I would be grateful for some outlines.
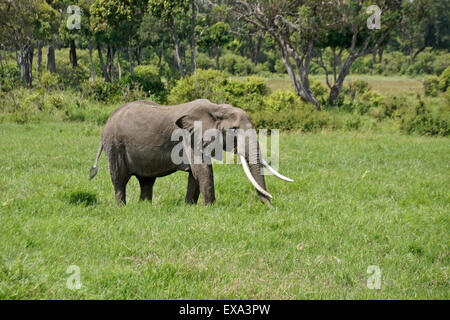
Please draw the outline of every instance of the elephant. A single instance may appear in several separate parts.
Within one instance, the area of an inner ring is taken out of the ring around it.
[[[142,100],[128,103],[116,109],[109,118],[102,133],[101,142],[94,164],[90,171],[91,180],[97,175],[99,159],[104,149],[108,161],[111,179],[114,188],[116,206],[126,204],[126,186],[130,178],[134,176],[138,179],[141,191],[140,200],[152,201],[153,189],[156,178],[167,176],[177,171],[189,172],[187,191],[185,199],[186,204],[196,204],[201,193],[204,205],[215,203],[213,167],[211,163],[206,161],[175,164],[171,157],[173,148],[180,142],[172,140],[172,133],[178,129],[186,130],[189,134],[194,135],[195,123],[201,122],[202,130],[215,129],[225,137],[226,132],[253,129],[253,125],[245,110],[226,104],[215,104],[206,99],[200,99],[190,102],[173,106],[163,106],[151,101]],[[266,189],[263,167],[265,167],[276,176],[286,181],[293,182],[293,180],[283,176],[270,166],[262,157],[258,141],[247,137],[245,146],[238,155],[247,177],[256,189],[260,201],[270,208],[272,195]],[[237,153],[237,140],[235,137],[231,143],[223,143],[222,150]],[[186,152],[193,153],[191,149]]]

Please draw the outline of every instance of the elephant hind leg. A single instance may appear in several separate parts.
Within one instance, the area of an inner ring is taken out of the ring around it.
[[[128,179],[126,182],[118,183],[114,183],[115,196],[116,204],[118,207],[126,204],[126,185],[128,181]]]
[[[110,174],[112,183],[114,187],[116,204],[118,206],[126,204],[126,186],[131,176],[128,172],[128,169],[124,154],[124,150],[116,148],[115,146],[108,147],[106,148],[109,165]]]
[[[188,184],[186,196],[185,201],[188,204],[197,204],[199,197],[200,193],[200,189],[198,181],[193,176],[192,172],[189,172]]]
[[[152,200],[153,188],[156,178],[150,178],[146,177],[136,176],[139,182],[141,190],[140,199],[142,201],[146,200],[151,202]]]

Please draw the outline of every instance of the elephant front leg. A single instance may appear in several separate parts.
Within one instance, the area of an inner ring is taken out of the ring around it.
[[[206,205],[215,203],[215,196],[214,181],[212,164],[208,164],[202,163],[204,164],[191,164],[191,170],[194,182],[198,182],[199,190],[202,196],[203,202]],[[188,191],[189,194],[189,188]]]
[[[153,188],[156,178],[149,178],[145,177],[137,176],[140,185],[141,191],[140,197],[140,201],[152,201]]]
[[[188,204],[197,204],[200,192],[199,182],[195,179],[191,171],[190,170],[189,174],[187,191],[185,201]]]

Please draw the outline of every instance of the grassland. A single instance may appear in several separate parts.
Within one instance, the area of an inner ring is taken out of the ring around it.
[[[402,76],[388,76],[390,77],[383,76],[361,75],[350,75],[346,78],[346,82],[358,80],[364,80],[368,82],[371,89],[381,94],[388,95],[397,95],[400,93],[415,94],[419,93],[423,94],[423,85],[421,79],[410,78]],[[281,76],[278,78],[273,78],[268,81],[268,86],[271,91],[293,89],[292,83],[287,76]],[[325,75],[318,75],[310,77],[326,86]]]
[[[324,132],[310,135],[284,134],[280,137],[280,171],[295,180],[295,184],[288,184],[273,177],[266,178],[269,190],[274,196],[274,209],[268,210],[260,203],[238,165],[215,165],[217,203],[212,206],[186,206],[183,201],[187,183],[186,173],[179,173],[157,180],[153,204],[138,202],[139,188],[134,178],[128,186],[129,205],[116,209],[105,157],[101,158],[99,176],[90,183],[87,178],[97,150],[101,127],[90,123],[44,122],[40,124],[0,124],[0,299],[82,299],[181,298],[198,299],[285,298],[289,299],[322,298],[345,299],[359,298],[382,299],[449,298],[450,158],[450,141],[446,138],[437,138],[354,132]],[[66,268],[76,264],[81,270],[81,289],[73,291],[66,288]],[[371,290],[366,287],[369,265],[378,265],[382,273],[381,290]]]

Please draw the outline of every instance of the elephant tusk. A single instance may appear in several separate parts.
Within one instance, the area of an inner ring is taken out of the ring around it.
[[[282,175],[273,168],[263,159],[262,158],[261,162],[271,173],[280,179],[289,182],[293,182],[295,181],[291,179]]]
[[[244,171],[247,177],[256,189],[261,193],[267,197],[272,198],[273,198],[272,195],[262,188],[256,181],[252,175],[249,168],[244,156],[240,155],[239,155],[243,168]]]

